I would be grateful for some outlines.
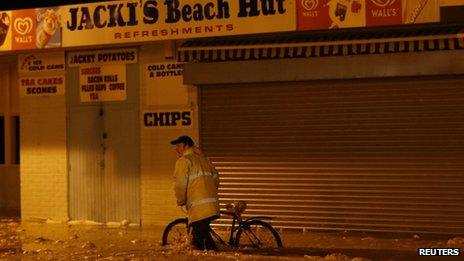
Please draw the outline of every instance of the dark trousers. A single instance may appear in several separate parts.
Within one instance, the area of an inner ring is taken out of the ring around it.
[[[213,218],[208,218],[201,220],[191,223],[190,225],[192,228],[193,240],[193,244],[196,249],[201,250],[212,250],[217,251],[218,249],[215,243],[212,238],[210,230],[210,223],[212,219]]]

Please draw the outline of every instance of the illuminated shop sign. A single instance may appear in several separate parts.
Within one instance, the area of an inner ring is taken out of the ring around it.
[[[61,47],[60,13],[59,8],[52,7],[48,8],[29,9],[10,11],[0,11],[0,51],[32,49],[55,48]]]
[[[9,11],[0,11],[0,51],[62,47],[70,47],[143,42],[150,41],[251,34],[362,27],[366,27],[439,22],[440,0],[210,0],[129,0],[127,1],[114,1],[47,8]]]
[[[11,50],[31,49],[54,48],[61,47],[60,17],[58,8],[46,8],[42,9],[31,9],[12,11],[10,26],[11,26]]]
[[[389,25],[424,23],[439,22],[439,0],[297,0],[297,21],[298,30],[310,30],[333,29],[355,27],[367,27]]]
[[[296,25],[296,10],[295,1],[275,0],[221,0],[211,1],[189,0],[166,0],[162,1],[150,0],[142,0],[140,1],[120,1],[74,6],[66,6],[61,10],[65,23],[63,27],[63,46],[81,46],[85,45],[119,43],[174,39],[259,33],[268,32],[295,31]]]

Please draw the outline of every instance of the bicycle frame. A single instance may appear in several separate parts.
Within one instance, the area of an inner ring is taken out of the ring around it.
[[[221,209],[220,213],[224,215],[231,216],[232,218],[232,223],[230,229],[230,231],[228,243],[224,242],[220,235],[218,235],[212,228],[211,231],[212,236],[216,238],[220,243],[225,245],[234,246],[236,232],[241,228],[245,226],[249,221],[254,220],[271,220],[271,217],[263,216],[256,216],[248,218],[244,220],[234,212],[230,211],[222,211]]]
[[[225,246],[238,247],[243,244],[241,240],[242,236],[245,236],[250,240],[244,241],[252,244],[252,247],[260,248],[263,242],[267,242],[267,240],[261,242],[261,236],[259,236],[249,227],[258,228],[262,228],[266,231],[271,233],[273,238],[271,242],[275,242],[278,248],[282,247],[282,243],[279,234],[271,225],[263,220],[270,220],[272,217],[262,216],[253,216],[243,220],[240,213],[229,211],[220,211],[221,214],[232,218],[231,225],[228,221],[227,229],[230,229],[228,241],[227,244],[222,237],[214,230],[210,227],[211,236],[215,238],[216,242]],[[169,223],[163,231],[162,242],[163,245],[169,244],[169,236],[172,229],[180,225],[186,229],[187,234],[191,234],[191,226],[188,226],[188,222],[187,218],[178,218]],[[275,245],[270,247],[275,248]]]

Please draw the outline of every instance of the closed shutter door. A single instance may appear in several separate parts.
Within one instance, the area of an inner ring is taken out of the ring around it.
[[[245,199],[249,205],[245,215],[267,215],[274,218],[273,224],[281,227],[332,230],[425,232],[464,234],[464,79],[456,79],[431,79],[371,80],[316,83],[312,82],[209,86],[200,86],[201,125],[200,134],[202,148],[219,170],[221,179],[220,196],[222,204]]]

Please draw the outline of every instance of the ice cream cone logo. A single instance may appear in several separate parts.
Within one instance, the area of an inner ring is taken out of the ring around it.
[[[427,4],[428,0],[418,0],[415,7],[411,10],[406,9],[407,14],[408,14],[405,22],[406,24],[415,23],[418,17],[421,15],[422,11]]]
[[[14,23],[14,27],[17,32],[21,35],[25,35],[30,33],[33,27],[33,22],[31,18],[29,17],[25,17],[27,18],[19,18],[15,19]]]
[[[301,4],[303,8],[307,11],[311,11],[317,8],[319,3],[318,4],[318,0],[301,0]]]
[[[0,13],[0,21],[1,25],[5,26],[9,26],[10,22],[9,17],[7,13]]]
[[[393,5],[396,1],[397,0],[369,0],[373,3],[379,7],[383,7],[382,8]]]
[[[25,70],[26,67],[31,65],[33,62],[33,61],[37,59],[34,55],[30,55],[26,57],[21,64],[20,68],[21,70]]]
[[[10,26],[10,18],[7,13],[0,13],[0,45],[1,47],[4,43]]]
[[[37,33],[36,46],[39,48],[43,48],[48,44],[50,40],[55,34],[59,25],[59,16],[55,10],[51,9],[48,9],[42,13],[38,15],[38,22],[41,22],[41,26],[38,29]]]

